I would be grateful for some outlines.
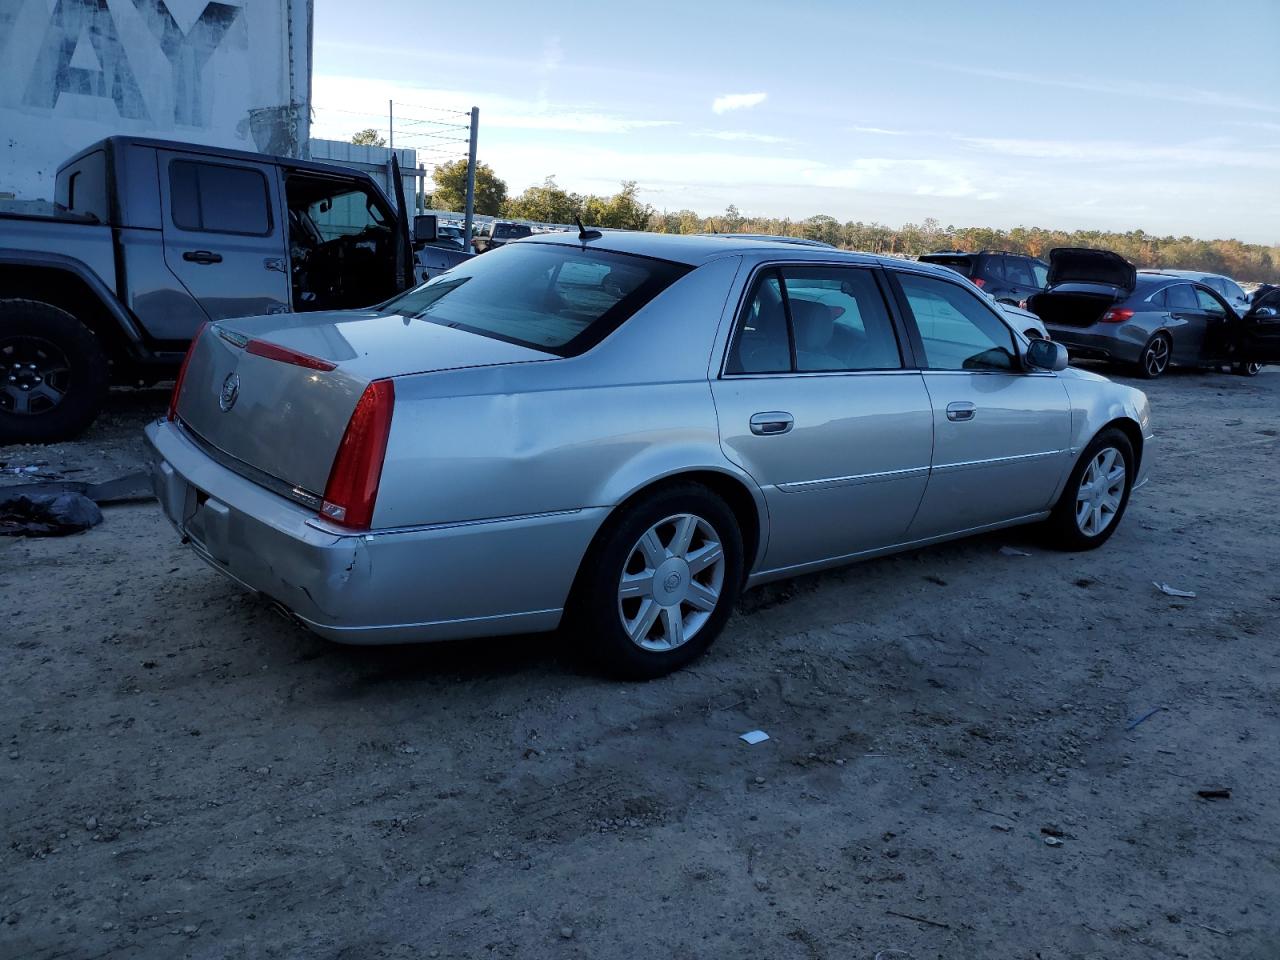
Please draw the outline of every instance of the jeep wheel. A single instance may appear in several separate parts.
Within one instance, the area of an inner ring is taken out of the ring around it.
[[[72,315],[50,304],[25,300],[1,300],[0,305],[0,444],[50,442],[70,438],[84,430],[93,420],[105,399],[109,383],[108,360],[96,336]]]

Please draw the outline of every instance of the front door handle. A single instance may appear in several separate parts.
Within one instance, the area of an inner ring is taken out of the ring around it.
[[[763,436],[784,434],[790,431],[795,423],[792,415],[782,411],[758,412],[751,416],[749,423],[752,433]]]
[[[957,401],[948,404],[946,411],[948,420],[955,422],[962,422],[974,420],[976,413],[976,408],[974,403],[966,401]]]
[[[222,262],[222,257],[220,254],[207,250],[185,251],[182,256],[185,261],[203,264],[213,264]]]

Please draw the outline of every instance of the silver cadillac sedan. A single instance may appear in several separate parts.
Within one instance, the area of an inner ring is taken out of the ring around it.
[[[1092,549],[1111,537],[1146,473],[1151,436],[1146,395],[1067,365],[1065,347],[1027,338],[962,278],[942,267],[759,239],[588,232],[534,236],[476,258],[373,310],[223,320],[206,327],[190,347],[167,417],[148,426],[156,491],[167,515],[201,558],[324,637],[350,643],[405,642],[570,628],[588,652],[613,674],[658,676],[699,656],[722,629],[741,590],[781,578],[1016,524],[1037,523],[1062,548]]]

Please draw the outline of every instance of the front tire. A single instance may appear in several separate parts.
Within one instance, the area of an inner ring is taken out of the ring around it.
[[[670,673],[702,655],[725,626],[743,581],[743,541],[734,513],[723,500],[699,484],[687,483],[656,490],[628,505],[603,528],[584,560],[571,600],[570,625],[584,653],[608,673],[627,679],[650,679]]]
[[[1127,507],[1137,463],[1132,443],[1121,430],[1110,428],[1098,434],[1085,449],[1074,468],[1046,526],[1052,543],[1060,549],[1078,551],[1095,549],[1107,541],[1117,529]]]
[[[1144,379],[1156,379],[1164,375],[1169,366],[1172,349],[1172,341],[1167,333],[1158,333],[1152,337],[1144,347],[1137,365],[1137,375]]]
[[[1240,376],[1251,377],[1257,376],[1262,368],[1263,364],[1259,363],[1234,363],[1231,368],[1233,373]]]
[[[12,299],[0,301],[0,443],[47,443],[74,437],[91,424],[105,400],[109,385],[109,361],[96,335],[70,313],[44,302]]]

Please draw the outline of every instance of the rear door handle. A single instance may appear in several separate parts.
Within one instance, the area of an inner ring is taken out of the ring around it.
[[[790,431],[794,424],[794,419],[791,414],[782,411],[759,412],[751,416],[749,423],[752,433],[763,436],[784,434]]]
[[[966,401],[956,401],[947,405],[946,412],[948,420],[955,422],[959,422],[970,421],[974,419],[976,414],[976,408],[974,403]]]
[[[182,256],[185,261],[203,264],[213,264],[222,262],[222,257],[220,254],[207,250],[185,251]]]

